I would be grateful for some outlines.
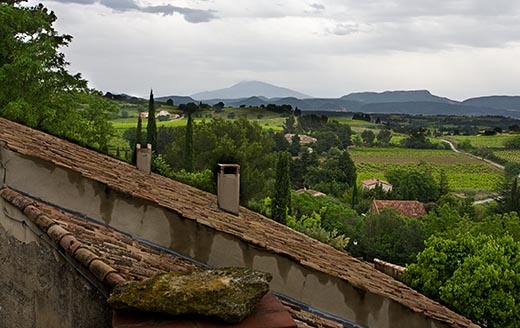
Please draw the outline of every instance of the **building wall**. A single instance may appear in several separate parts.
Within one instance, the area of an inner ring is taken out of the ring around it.
[[[4,210],[12,216],[29,224],[34,230],[39,231],[23,214],[0,198],[0,327],[4,328],[93,327],[111,327],[111,311],[106,305],[104,297],[85,280],[50,247],[40,239],[24,225],[9,218],[5,215]]]
[[[6,182],[8,186],[67,209],[87,215],[121,230],[158,244],[215,267],[232,266],[245,266],[271,273],[273,277],[271,289],[310,305],[320,310],[368,327],[445,327],[440,323],[436,322],[419,313],[415,313],[394,301],[355,287],[345,281],[301,265],[284,256],[259,248],[231,235],[217,231],[180,216],[176,213],[150,202],[129,197],[112,190],[100,183],[90,180],[71,170],[58,167],[50,163],[20,155],[0,147],[0,158],[7,166]]]

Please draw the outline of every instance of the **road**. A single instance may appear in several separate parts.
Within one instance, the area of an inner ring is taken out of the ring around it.
[[[504,166],[500,164],[494,162],[490,160],[479,157],[472,154],[466,153],[467,155],[483,161],[502,170],[504,170]],[[459,150],[455,148],[454,144],[450,141],[445,139],[440,139],[440,141],[445,143],[449,144],[452,150],[457,153],[461,153],[460,152]]]

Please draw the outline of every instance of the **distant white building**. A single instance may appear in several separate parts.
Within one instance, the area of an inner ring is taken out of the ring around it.
[[[381,186],[382,190],[386,192],[388,192],[392,191],[392,185],[387,182],[381,180],[379,179],[374,178],[362,181],[362,189],[365,189],[370,190],[375,189],[378,185]]]

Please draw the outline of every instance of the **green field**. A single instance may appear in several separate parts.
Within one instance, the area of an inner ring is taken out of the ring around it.
[[[471,136],[450,136],[446,138],[455,142],[455,143],[459,143],[465,141],[469,141],[472,146],[479,148],[479,147],[498,148],[503,148],[505,142],[513,138],[518,135],[512,134],[500,134],[502,135],[488,136],[481,135]]]
[[[397,168],[408,168],[417,167],[419,164],[424,166],[431,171],[434,178],[438,179],[441,170],[444,170],[448,178],[449,185],[451,190],[457,192],[477,191],[490,192],[496,189],[496,185],[501,179],[502,175],[500,170],[482,161],[464,154],[454,152],[447,150],[430,150],[395,148],[370,148],[352,147],[349,152],[357,167],[358,171],[358,182],[371,178],[377,178],[384,179],[385,173],[389,170]]]

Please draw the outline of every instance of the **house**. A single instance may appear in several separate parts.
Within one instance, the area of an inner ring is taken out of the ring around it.
[[[313,137],[306,135],[300,134],[302,135],[299,135],[298,134],[300,142],[299,140],[300,145],[317,142],[317,139]],[[289,133],[284,135],[285,139],[289,142],[292,142],[292,138],[293,138],[295,134],[289,134]]]
[[[32,323],[35,318],[44,326],[117,326],[117,314],[113,315],[104,303],[105,295],[113,285],[125,280],[147,277],[158,271],[183,270],[184,266],[193,264],[213,268],[229,266],[247,267],[270,273],[273,277],[270,288],[285,310],[273,305],[273,315],[285,316],[286,310],[299,327],[476,327],[471,321],[378,271],[370,265],[245,208],[235,215],[219,209],[216,196],[155,174],[147,174],[126,163],[49,135],[0,118],[0,264],[0,288],[5,291],[0,301],[0,314],[3,320]],[[86,245],[91,251],[84,250],[80,245]],[[62,214],[69,218],[60,220]]]
[[[371,205],[369,210],[370,212],[379,214],[382,208],[392,208],[398,211],[401,216],[408,217],[417,218],[423,216],[427,214],[424,204],[418,201],[404,200],[374,200]]]
[[[156,116],[157,118],[161,116],[169,117],[170,115],[170,113],[166,110],[162,110],[160,111],[156,114]]]
[[[392,185],[385,181],[374,178],[362,181],[362,189],[365,189],[370,190],[374,189],[378,186],[380,186],[384,192],[388,192],[392,191]]]
[[[299,189],[295,191],[298,194],[304,193],[308,193],[315,197],[321,196],[325,196],[326,194],[316,190],[310,189],[306,189],[306,188],[304,189]]]

